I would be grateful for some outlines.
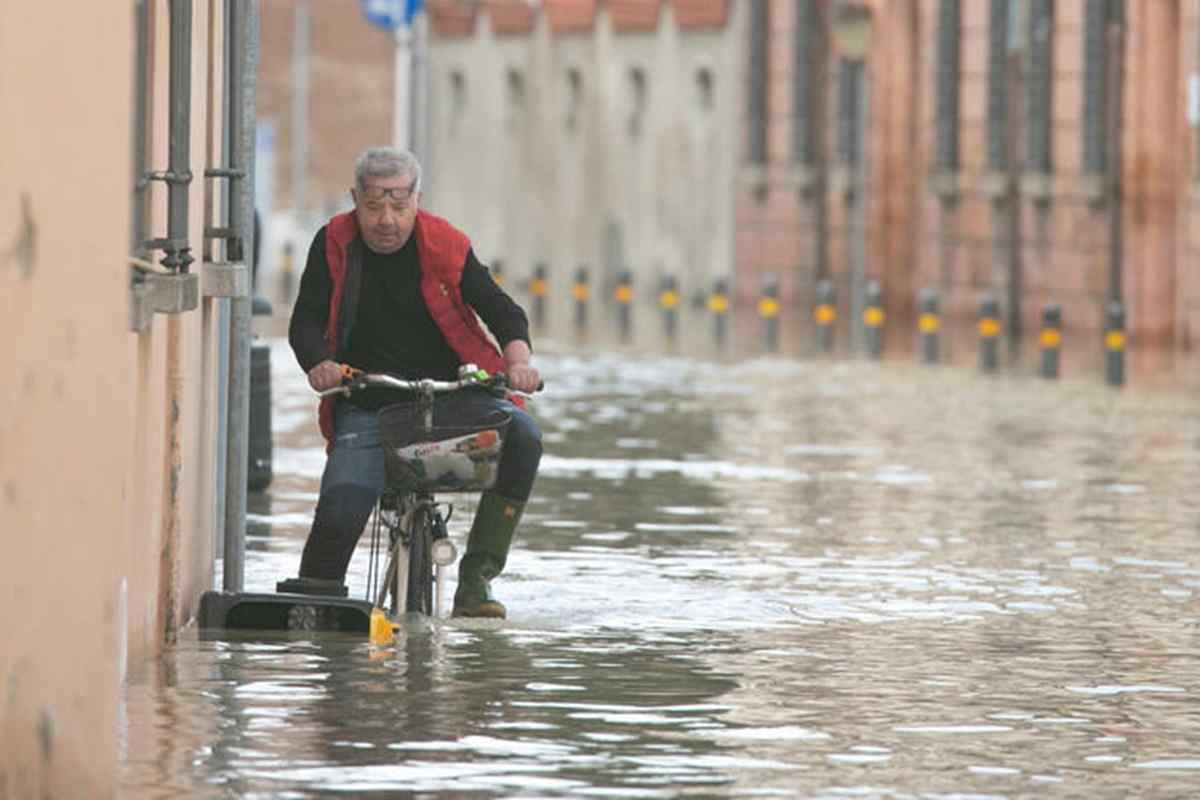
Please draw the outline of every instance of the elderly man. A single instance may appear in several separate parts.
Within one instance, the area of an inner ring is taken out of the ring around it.
[[[345,365],[368,372],[383,372],[407,379],[455,380],[459,364],[474,363],[491,372],[504,371],[512,388],[530,393],[540,385],[539,373],[532,365],[527,315],[497,284],[473,253],[468,237],[443,219],[419,208],[421,167],[411,152],[376,147],[362,153],[355,164],[354,211],[336,215],[317,233],[312,243],[289,327],[289,342],[314,391],[339,386]],[[384,458],[376,411],[396,399],[383,390],[367,390],[348,398],[324,399],[319,422],[330,446],[313,523],[300,564],[300,579],[285,582],[287,590],[344,593],[343,582],[351,556],[384,483]],[[491,596],[490,580],[502,571],[520,517],[531,491],[541,454],[541,432],[530,416],[508,401],[489,397],[487,401],[512,416],[494,488],[482,495],[461,563],[453,610],[455,616],[505,617],[505,607]]]

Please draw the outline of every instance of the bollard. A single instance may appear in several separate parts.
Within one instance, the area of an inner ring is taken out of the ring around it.
[[[820,280],[816,287],[816,303],[814,309],[814,318],[816,325],[817,342],[819,351],[827,353],[831,352],[833,343],[833,328],[837,317],[835,292],[832,283],[827,280]]]
[[[865,307],[863,313],[863,323],[865,328],[867,351],[869,356],[877,359],[881,357],[883,350],[883,334],[886,317],[883,305],[882,290],[878,281],[871,280],[866,287]]]
[[[779,293],[777,281],[774,276],[767,276],[764,281],[763,291],[758,304],[758,310],[763,322],[764,347],[769,352],[775,352],[778,347],[778,332],[780,304],[778,298]]]
[[[294,259],[294,250],[291,242],[286,242],[281,253],[279,270],[280,276],[280,291],[284,302],[291,305],[296,287],[296,279]]]
[[[1123,305],[1120,301],[1114,301],[1108,305],[1105,339],[1106,357],[1106,379],[1108,384],[1114,386],[1122,386],[1124,381],[1124,361],[1126,341],[1125,328],[1125,311]]]
[[[575,282],[571,289],[575,302],[575,319],[576,327],[581,329],[587,326],[587,309],[589,294],[589,279],[587,267],[582,267],[577,270]]]
[[[529,285],[530,290],[533,296],[533,302],[534,322],[536,326],[542,327],[545,320],[545,299],[548,289],[548,283],[546,275],[546,268],[544,264],[538,264],[535,268],[534,273]]]
[[[627,271],[621,274],[614,294],[618,307],[618,325],[621,337],[626,340],[631,336],[631,306],[633,298],[633,284],[632,274]]]
[[[262,491],[269,487],[273,476],[273,456],[270,365],[271,361],[270,345],[253,342],[250,351],[250,368],[247,441],[247,456],[248,460],[247,487],[249,491]]]
[[[727,282],[722,279],[717,279],[707,304],[714,317],[714,337],[717,344],[722,345],[726,339],[727,321],[729,302]]]
[[[994,373],[998,367],[998,346],[1001,327],[998,301],[991,294],[985,294],[981,300],[978,324],[978,331],[980,339],[980,365],[983,372]]]
[[[496,260],[491,263],[490,269],[491,275],[494,282],[497,286],[503,286],[504,281],[503,278],[503,265],[500,260]]]
[[[940,328],[940,321],[937,292],[929,287],[921,290],[919,297],[919,314],[918,325],[920,333],[920,345],[922,361],[927,364],[935,364],[938,360],[938,335]]]
[[[671,339],[675,336],[677,320],[677,310],[679,299],[675,277],[668,275],[663,278],[659,295],[659,303],[662,310],[666,335]]]
[[[1057,378],[1059,373],[1061,344],[1062,338],[1062,321],[1061,308],[1056,304],[1048,304],[1043,308],[1042,325],[1039,337],[1039,344],[1042,352],[1041,373],[1042,378]]]

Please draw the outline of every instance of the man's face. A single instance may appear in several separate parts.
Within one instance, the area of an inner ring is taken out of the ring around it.
[[[363,238],[370,249],[377,253],[386,254],[397,252],[405,245],[413,230],[420,196],[419,192],[412,191],[414,182],[411,176],[400,175],[396,177],[367,179],[365,187],[351,190],[360,231]]]

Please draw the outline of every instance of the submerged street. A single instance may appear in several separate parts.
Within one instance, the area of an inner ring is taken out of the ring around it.
[[[503,796],[520,797],[1179,797],[1200,782],[1200,501],[1195,484],[1200,412],[1185,387],[1109,389],[1096,379],[1058,381],[893,363],[767,359],[723,363],[563,350],[537,356],[548,389],[530,404],[546,435],[541,472],[505,574],[494,583],[511,616],[503,623],[441,619],[410,624],[393,648],[335,636],[199,641],[194,628],[160,660],[133,673],[123,704],[122,794],[131,797]],[[284,342],[273,340],[274,480],[267,494],[251,498],[245,589],[264,592],[297,570],[324,460],[312,395]],[[351,594],[362,597],[367,564],[365,538],[350,569]],[[473,508],[456,497],[451,530],[460,545]]]

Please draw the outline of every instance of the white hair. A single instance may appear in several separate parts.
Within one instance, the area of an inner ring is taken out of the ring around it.
[[[355,184],[360,191],[366,189],[366,181],[370,178],[389,178],[399,176],[411,177],[411,189],[413,193],[419,192],[421,179],[421,166],[415,155],[409,151],[391,147],[374,147],[363,151],[355,161]]]

